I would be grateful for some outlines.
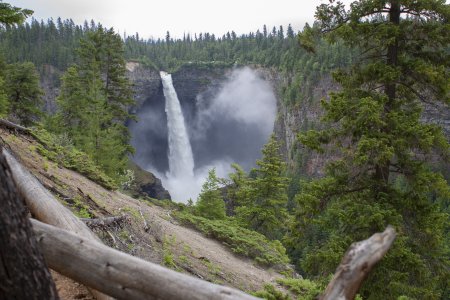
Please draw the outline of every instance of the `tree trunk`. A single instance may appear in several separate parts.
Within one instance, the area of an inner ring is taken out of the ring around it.
[[[385,193],[389,182],[390,172],[389,170],[391,162],[389,161],[383,164],[379,164],[375,166],[376,170],[375,177],[380,184],[379,191]],[[386,114],[390,112],[392,108],[396,105],[395,101],[397,96],[397,86],[395,82],[385,82],[385,93],[388,99],[384,107],[384,113]],[[386,65],[393,67],[397,66],[398,62],[399,50],[399,45],[398,38],[394,37],[393,43],[391,41],[387,48],[387,58]],[[399,26],[400,22],[400,15],[401,13],[399,0],[393,0],[390,2],[389,17],[389,22],[394,26]],[[384,128],[384,132],[389,132],[391,128],[388,127]]]
[[[7,151],[3,148],[2,152],[11,171],[12,177],[24,199],[27,206],[31,212],[37,219],[49,224],[71,231],[88,239],[99,241],[100,240],[84,223],[65,207],[47,190],[43,187],[37,179],[32,175]],[[97,299],[110,299],[110,298],[94,290],[90,290]]]
[[[0,119],[0,126],[6,127],[6,128],[14,130],[25,133],[30,133],[31,131],[30,129],[17,124],[11,122],[5,119]]]
[[[333,278],[328,285],[320,300],[350,300],[354,299],[361,285],[374,266],[378,263],[390,248],[395,239],[396,235],[395,231],[390,225],[384,232],[375,234],[366,240],[354,243],[348,249],[336,271]]]
[[[70,232],[36,221],[32,219],[33,229],[38,237],[39,243],[46,260],[51,268],[66,276],[93,288],[117,298],[131,300],[136,299],[164,299],[168,300],[187,299],[197,300],[208,299],[214,300],[229,299],[255,300],[258,299],[235,289],[207,282],[140,259],[108,247],[101,243],[78,236]]]
[[[28,220],[23,198],[18,192],[12,177],[11,172],[2,153],[0,151],[0,265],[0,299],[58,299],[58,295],[53,280],[49,271],[40,252],[29,221]]]

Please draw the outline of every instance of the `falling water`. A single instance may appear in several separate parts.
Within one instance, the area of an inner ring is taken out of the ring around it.
[[[169,152],[169,172],[166,177],[178,178],[179,179],[193,177],[194,175],[194,162],[192,150],[184,120],[184,117],[181,108],[180,103],[173,85],[171,74],[164,72],[159,72],[162,80],[164,96],[166,100],[165,109],[167,116]]]

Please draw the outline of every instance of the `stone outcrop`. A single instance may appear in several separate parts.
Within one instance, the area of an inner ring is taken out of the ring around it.
[[[133,162],[130,162],[129,167],[133,172],[135,177],[134,183],[131,185],[130,190],[134,197],[146,196],[157,199],[162,200],[167,199],[171,199],[169,192],[163,187],[160,179],[150,172],[146,171]]]

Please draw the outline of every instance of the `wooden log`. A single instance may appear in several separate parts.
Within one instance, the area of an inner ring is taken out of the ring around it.
[[[13,180],[11,173],[4,157],[0,154],[0,266],[0,299],[59,299],[54,282],[46,265],[44,259],[34,235],[33,229],[27,216],[24,200],[18,192]]]
[[[337,269],[335,274],[320,299],[323,300],[347,300],[354,299],[362,283],[374,266],[385,254],[389,249],[394,241],[396,236],[395,230],[389,225],[384,232],[375,234],[366,240],[354,243],[350,246]]]
[[[0,119],[0,126],[6,127],[6,128],[14,130],[20,132],[26,133],[30,133],[31,131],[30,129],[14,123],[4,119]]]
[[[127,216],[123,215],[120,216],[110,217],[92,219],[86,218],[81,218],[81,219],[88,227],[92,229],[95,228],[105,228],[110,227],[119,226],[128,220]]]
[[[140,259],[108,247],[101,243],[78,236],[70,232],[33,220],[32,224],[44,257],[51,268],[66,276],[93,288],[120,299],[217,299],[258,299],[235,289],[214,284],[186,275]]]
[[[19,190],[24,197],[27,205],[30,211],[35,218],[45,223],[53,225],[60,228],[68,230],[85,237],[92,239],[98,240],[97,236],[78,218],[68,209],[61,204],[49,191],[45,189],[39,181],[23,167],[21,165],[10,153],[4,149],[3,153],[11,169],[14,180]]]
[[[49,191],[45,189],[37,179],[31,174],[4,148],[2,152],[5,157],[8,164],[11,170],[12,176],[18,189],[22,195],[32,215],[37,219],[41,221],[72,232],[91,240],[100,241],[98,237],[78,218],[69,210],[60,203]],[[92,290],[93,295],[98,299],[110,299],[110,298],[102,294]]]

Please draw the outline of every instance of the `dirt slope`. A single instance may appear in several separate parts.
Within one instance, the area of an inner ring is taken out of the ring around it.
[[[275,284],[275,279],[282,276],[273,270],[268,270],[257,266],[250,260],[235,255],[227,248],[219,242],[209,239],[195,230],[181,226],[172,218],[169,210],[153,204],[134,199],[117,191],[109,191],[75,172],[59,166],[39,154],[36,150],[36,143],[32,137],[17,135],[0,127],[0,136],[17,158],[49,189],[59,198],[62,203],[81,216],[88,217],[116,216],[125,213],[128,217],[127,223],[116,226],[94,230],[102,239],[105,243],[120,250],[145,259],[209,281],[234,287],[246,291],[253,291],[261,289],[265,283]],[[82,288],[72,282],[70,286],[74,293],[60,285],[69,285],[63,277],[57,274],[56,281],[63,299],[90,299]],[[145,230],[144,219],[149,227]]]

